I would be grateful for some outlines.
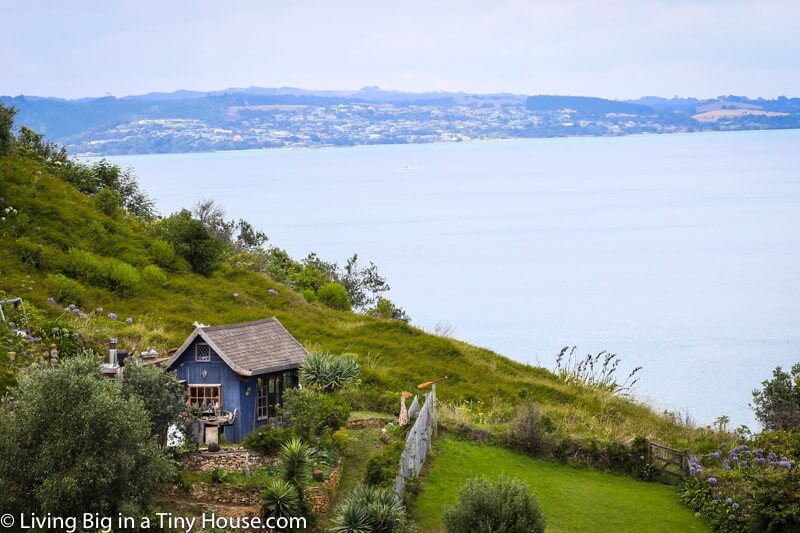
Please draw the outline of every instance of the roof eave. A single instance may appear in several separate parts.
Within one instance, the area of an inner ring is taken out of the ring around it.
[[[281,365],[275,365],[252,370],[251,373],[252,376],[256,376],[266,374],[279,372],[287,370],[300,368],[301,363],[286,363]]]

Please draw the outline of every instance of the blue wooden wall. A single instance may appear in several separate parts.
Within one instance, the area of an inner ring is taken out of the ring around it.
[[[230,442],[238,442],[265,422],[256,420],[255,408],[256,404],[256,390],[257,378],[253,377],[248,378],[237,375],[211,348],[211,362],[196,362],[195,357],[195,348],[197,343],[205,343],[199,336],[192,343],[171,367],[176,370],[178,379],[187,381],[187,385],[221,385],[222,409],[231,412],[237,409],[237,416],[234,424],[225,427],[225,439]],[[206,377],[201,374],[203,370],[207,371]]]

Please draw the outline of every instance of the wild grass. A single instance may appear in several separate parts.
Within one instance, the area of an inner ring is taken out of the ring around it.
[[[82,332],[85,344],[103,353],[109,336],[119,338],[121,349],[140,350],[153,348],[163,356],[168,349],[178,347],[198,322],[211,325],[246,321],[275,316],[310,350],[353,354],[362,369],[359,396],[395,400],[382,402],[380,408],[394,410],[402,390],[413,390],[418,383],[446,375],[449,379],[437,387],[440,400],[478,406],[470,409],[491,418],[497,409],[514,405],[522,397],[536,400],[565,433],[598,437],[631,438],[637,435],[651,436],[665,444],[679,445],[691,440],[694,431],[638,403],[558,377],[546,369],[512,361],[493,352],[440,335],[433,335],[406,323],[330,309],[318,303],[308,303],[302,295],[264,275],[225,265],[208,278],[191,272],[184,260],[175,258],[147,225],[122,213],[112,217],[96,209],[91,199],[50,174],[33,162],[15,156],[0,158],[0,196],[18,212],[0,223],[0,293],[23,297],[49,319],[59,318]],[[58,273],[71,248],[85,254],[80,256],[111,258],[135,269],[141,281],[124,297],[113,284],[82,277],[84,318],[64,315],[63,306],[73,302],[48,303],[51,290],[46,276]],[[46,251],[36,261],[30,260],[32,247]],[[93,223],[100,223],[106,232],[99,239]],[[149,267],[159,264],[163,278]],[[22,251],[16,247],[19,238],[25,238]],[[117,313],[117,321],[107,318],[109,312]],[[361,409],[375,409],[378,405],[362,405]],[[127,317],[134,318],[131,326],[124,321]],[[102,306],[103,314],[91,311]]]

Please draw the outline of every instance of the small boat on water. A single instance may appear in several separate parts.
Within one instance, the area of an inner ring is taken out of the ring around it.
[[[408,171],[413,170],[417,170],[417,163],[415,162],[407,164],[403,167],[403,170]]]

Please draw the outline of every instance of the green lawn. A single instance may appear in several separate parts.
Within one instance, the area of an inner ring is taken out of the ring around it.
[[[497,447],[466,442],[444,437],[438,440],[435,446],[436,453],[431,457],[427,474],[423,480],[422,491],[415,505],[415,517],[423,531],[437,531],[442,529],[441,521],[444,507],[456,502],[459,488],[470,476],[483,475],[494,478],[502,474],[525,481],[538,498],[547,517],[547,532],[688,532],[709,530],[691,512],[680,504],[673,489],[661,484],[640,482],[628,477],[608,474],[593,470],[570,467],[538,459]]]

